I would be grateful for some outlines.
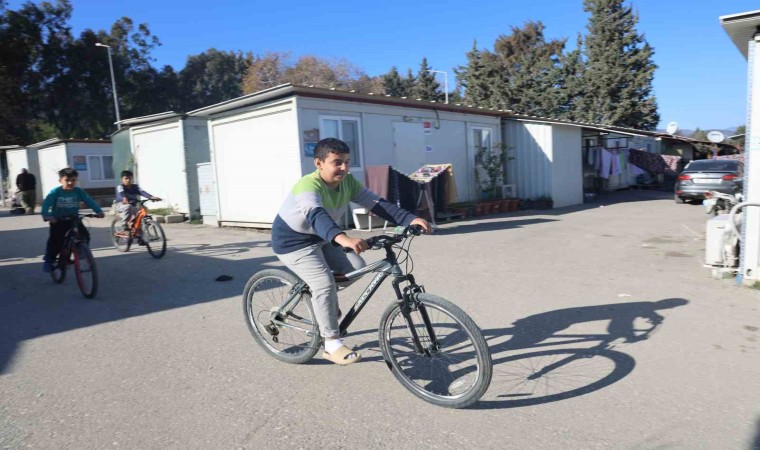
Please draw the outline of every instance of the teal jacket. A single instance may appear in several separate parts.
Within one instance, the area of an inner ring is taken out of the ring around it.
[[[95,202],[83,189],[76,187],[69,191],[65,191],[59,186],[50,191],[43,201],[41,213],[43,217],[50,216],[58,218],[72,217],[78,215],[79,209],[79,203],[83,202],[98,214],[104,213],[102,210]]]

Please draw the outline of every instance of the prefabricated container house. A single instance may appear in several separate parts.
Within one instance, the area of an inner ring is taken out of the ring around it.
[[[78,186],[84,189],[102,205],[110,205],[115,193],[115,179],[112,167],[112,149],[110,140],[99,140],[59,139],[56,138],[30,145],[30,149],[37,151],[39,166],[38,188],[41,188],[43,196],[59,185],[58,170],[67,167],[72,167],[79,172]]]
[[[389,165],[401,172],[410,174],[425,164],[453,163],[459,200],[476,199],[481,195],[474,178],[476,148],[502,141],[500,111],[389,97],[382,95],[368,95],[328,89],[288,85],[283,85],[190,112],[189,117],[208,118],[211,155],[216,183],[218,218],[221,225],[270,226],[288,192],[299,178],[314,170],[313,149],[316,142],[325,137],[336,137],[345,141],[351,149],[352,174],[363,182],[367,166]]]
[[[22,169],[26,168],[28,172],[34,175],[37,181],[36,195],[38,204],[42,199],[42,190],[40,184],[40,175],[38,157],[36,149],[25,147],[19,147],[6,150],[6,154],[8,169],[8,179],[11,192],[16,192],[16,187],[15,182]]]
[[[150,204],[152,208],[171,207],[177,212],[192,217],[200,217],[200,207],[197,168],[197,164],[209,162],[209,151],[208,130],[206,119],[201,117],[189,117],[183,114],[169,112],[148,116],[129,119],[120,122],[123,128],[112,137],[114,141],[114,171],[118,179],[121,170],[132,170],[135,174],[135,180],[145,190],[153,195],[162,198],[162,202]]]
[[[554,208],[583,203],[585,191],[612,190],[627,188],[636,183],[636,177],[631,170],[623,170],[618,174],[601,177],[598,168],[590,166],[588,162],[589,150],[597,147],[612,151],[618,157],[625,158],[627,149],[637,149],[659,154],[661,150],[661,142],[658,133],[627,128],[575,122],[518,114],[509,112],[503,116],[503,133],[512,158],[507,165],[507,180],[515,185],[515,192],[518,197],[527,199],[546,198],[552,199]]]

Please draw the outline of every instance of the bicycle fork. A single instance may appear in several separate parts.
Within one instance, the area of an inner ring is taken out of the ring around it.
[[[440,350],[441,346],[437,339],[434,329],[432,325],[425,305],[418,301],[416,297],[421,293],[425,292],[424,287],[416,284],[412,275],[408,275],[400,279],[394,280],[393,286],[401,302],[400,310],[404,318],[416,352],[426,357],[431,357]],[[429,345],[424,346],[416,327],[411,314],[414,310],[418,311],[423,322],[429,339]],[[404,288],[403,293],[400,292],[398,284],[408,278],[410,285]]]

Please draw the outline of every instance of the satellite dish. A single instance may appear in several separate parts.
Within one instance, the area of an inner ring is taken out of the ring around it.
[[[667,125],[666,129],[667,133],[673,135],[679,130],[678,125],[678,123],[674,121],[670,121]]]
[[[710,131],[707,135],[708,140],[714,143],[720,143],[724,141],[725,137],[723,133],[719,131],[715,130],[714,131]]]

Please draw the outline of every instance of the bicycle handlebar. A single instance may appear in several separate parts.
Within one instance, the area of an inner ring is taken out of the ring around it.
[[[364,240],[368,246],[368,250],[377,250],[389,247],[394,244],[399,243],[411,236],[418,236],[422,234],[424,230],[420,225],[411,225],[404,228],[401,232],[395,233],[391,236],[387,235],[379,235],[368,238]],[[349,248],[343,248],[344,253],[353,253],[353,250]]]
[[[98,218],[98,214],[88,213],[80,213],[76,216],[71,216],[56,218],[54,217],[55,220],[60,221],[71,221],[76,219],[89,218]],[[47,219],[44,220],[47,221]]]

